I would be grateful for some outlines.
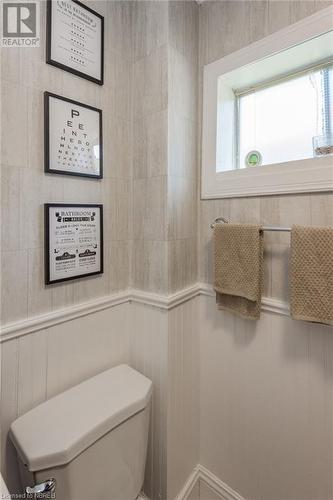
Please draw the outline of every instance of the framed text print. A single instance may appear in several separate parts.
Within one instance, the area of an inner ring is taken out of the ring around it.
[[[46,62],[50,64],[101,85],[103,84],[104,64],[104,18],[98,13],[76,0],[47,0],[47,43]]]
[[[45,122],[44,126],[45,140],[44,150],[45,154],[45,172],[99,178],[103,177],[102,119],[102,110],[50,93],[44,92],[44,106]]]
[[[103,205],[77,204],[45,204],[45,284],[51,284],[103,273]]]

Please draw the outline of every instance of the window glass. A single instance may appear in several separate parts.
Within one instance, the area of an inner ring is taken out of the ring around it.
[[[266,165],[310,158],[325,153],[318,148],[324,143],[329,147],[330,141],[332,147],[332,104],[333,100],[332,77],[332,67],[330,67],[289,78],[265,87],[261,87],[238,97],[238,150],[237,167],[242,168],[249,166],[249,159],[253,151],[259,152],[260,164]]]

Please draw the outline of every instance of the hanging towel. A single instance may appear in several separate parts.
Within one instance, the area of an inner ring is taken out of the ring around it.
[[[327,324],[333,324],[333,228],[325,227],[314,227],[292,226],[291,241],[290,284],[290,298],[291,316],[295,319],[322,323]]]
[[[229,224],[215,224],[214,231],[215,269],[214,289],[217,293],[216,298],[219,309],[224,309],[246,318],[251,319],[259,319],[260,315],[262,289],[263,285],[263,234],[262,227],[257,225]]]

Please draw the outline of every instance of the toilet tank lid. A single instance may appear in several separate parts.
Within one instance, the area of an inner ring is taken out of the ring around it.
[[[119,365],[93,377],[39,405],[13,422],[10,429],[10,435],[21,459],[31,472],[67,464],[88,447],[115,427],[136,413],[142,410],[149,404],[152,388],[152,382],[140,373],[126,365]]]

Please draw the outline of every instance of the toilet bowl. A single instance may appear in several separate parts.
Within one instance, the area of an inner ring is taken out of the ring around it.
[[[149,418],[152,383],[148,378],[126,365],[121,365],[104,372],[41,404],[12,423],[10,430],[10,436],[17,452],[23,491],[31,492],[47,488],[50,492],[49,498],[60,500],[135,500],[139,494],[143,483],[147,446]]]

